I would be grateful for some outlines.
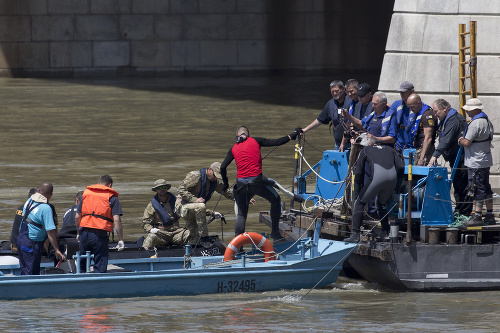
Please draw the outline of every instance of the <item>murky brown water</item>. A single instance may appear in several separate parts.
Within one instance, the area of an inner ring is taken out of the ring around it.
[[[144,209],[152,197],[151,185],[158,178],[166,178],[176,187],[189,171],[209,166],[214,161],[222,161],[233,142],[236,125],[248,125],[252,135],[274,138],[287,134],[298,126],[306,126],[317,116],[329,97],[328,84],[331,78],[283,78],[205,79],[190,78],[186,79],[150,79],[77,81],[21,79],[0,79],[1,113],[0,178],[0,239],[9,239],[15,209],[26,200],[28,189],[50,180],[56,188],[51,201],[56,207],[60,217],[73,202],[75,194],[87,185],[96,183],[101,174],[110,174],[115,180],[114,188],[119,191],[124,213],[123,217],[125,238],[133,241],[142,235],[141,220]],[[304,295],[306,291],[182,297],[157,297],[119,300],[99,299],[68,301],[45,300],[6,302],[0,303],[0,325],[2,332],[74,331],[83,332],[241,331],[248,332],[278,331],[345,332],[442,332],[446,331],[495,332],[500,322],[500,294],[496,292],[440,294],[386,292],[361,282],[340,280],[335,289],[314,291],[301,301],[293,295]],[[294,147],[290,143],[273,151],[264,161],[264,173],[288,187],[292,181]],[[319,159],[323,150],[331,147],[333,140],[326,125],[307,134],[307,139],[314,147],[306,146],[308,158],[313,164]],[[251,211],[247,225],[247,231],[270,232],[269,228],[257,222],[258,211],[270,209],[266,201],[260,201]],[[224,198],[216,209],[227,214],[228,223],[224,229],[224,239],[229,242],[234,232],[233,204]],[[221,234],[220,224],[209,226],[211,234]],[[235,180],[235,164],[229,167],[230,180]],[[217,196],[207,206],[215,205]],[[263,156],[272,150],[266,147]]]
[[[29,189],[45,181],[51,181],[55,187],[52,201],[60,216],[73,203],[76,192],[88,185],[96,183],[101,174],[110,174],[114,179],[114,187],[119,192],[124,212],[123,220],[126,238],[132,240],[142,236],[141,222],[143,211],[153,194],[149,188],[157,178],[166,178],[176,187],[189,171],[207,167],[214,161],[222,161],[233,143],[235,127],[240,124],[248,124],[252,135],[273,138],[288,134],[297,126],[305,126],[315,117],[328,95],[328,90],[321,92],[322,98],[312,103],[313,97],[304,93],[304,88],[283,80],[270,83],[263,79],[179,79],[107,81],[68,81],[21,79],[4,79],[0,81],[2,101],[2,130],[0,196],[0,239],[7,239],[10,232],[9,225],[13,219],[15,210],[25,199]],[[265,173],[287,186],[291,184],[294,148],[291,143],[275,150],[264,162]],[[314,134],[320,139],[316,144],[323,150],[331,140],[326,126]],[[233,212],[233,205],[223,198],[216,210],[226,213]],[[249,219],[248,230],[266,231],[262,225],[256,223],[255,214]],[[231,237],[235,222],[226,225],[225,236]],[[251,211],[268,210],[268,205],[259,204]],[[235,164],[229,167],[230,180],[235,178]],[[210,232],[220,234],[220,226],[212,226]],[[217,201],[215,196],[208,206],[213,208]],[[228,215],[228,221],[234,221],[234,213]],[[285,100],[285,105],[276,104],[280,100]],[[272,149],[263,149],[264,155]]]

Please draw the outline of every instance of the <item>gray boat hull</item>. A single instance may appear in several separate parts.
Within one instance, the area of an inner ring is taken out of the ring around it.
[[[500,289],[500,244],[456,244],[452,245],[442,244],[435,245],[416,243],[408,245],[400,243],[373,242],[361,245],[349,258],[349,262],[367,281],[378,284],[387,288],[408,291],[435,291],[485,290]]]

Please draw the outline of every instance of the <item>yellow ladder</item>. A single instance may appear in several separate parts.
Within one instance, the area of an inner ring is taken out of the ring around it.
[[[459,24],[459,93],[460,107],[459,112],[466,118],[466,113],[462,108],[466,103],[467,95],[470,95],[470,98],[477,98],[477,64],[476,43],[477,21],[470,21],[470,31],[466,31],[466,24]],[[469,35],[469,46],[466,45],[466,36]],[[467,79],[470,79],[469,88],[467,91]],[[469,50],[469,59],[466,61],[467,50]],[[467,75],[467,65],[470,71]]]

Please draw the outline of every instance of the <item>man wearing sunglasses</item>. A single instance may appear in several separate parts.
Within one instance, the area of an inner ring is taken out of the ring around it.
[[[216,218],[221,218],[221,214],[207,209],[206,204],[211,199],[214,192],[220,193],[230,200],[234,200],[233,192],[223,190],[222,180],[220,172],[220,162],[214,162],[207,168],[189,172],[178,188],[178,195],[175,206],[177,214],[186,221],[186,227],[189,231],[190,235],[190,242],[197,242],[200,237],[204,236],[208,236],[207,221],[207,215]]]
[[[179,227],[178,216],[175,212],[175,206],[176,196],[172,193],[168,191],[172,186],[165,179],[158,179],[151,188],[156,194],[146,207],[143,218],[143,228],[147,234],[142,245],[146,250],[154,248],[156,246],[163,246],[171,244],[179,245],[186,244],[189,240],[190,233],[187,229]]]

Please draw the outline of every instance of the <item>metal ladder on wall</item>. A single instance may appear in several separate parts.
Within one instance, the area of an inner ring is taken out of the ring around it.
[[[459,112],[466,118],[466,113],[462,108],[466,103],[467,95],[470,95],[470,98],[477,98],[477,62],[476,43],[477,21],[470,21],[470,30],[466,32],[466,24],[459,24],[459,95],[460,107]],[[469,46],[466,45],[467,37],[469,34]],[[469,88],[467,91],[467,79],[469,79]],[[470,58],[466,61],[467,50]]]

